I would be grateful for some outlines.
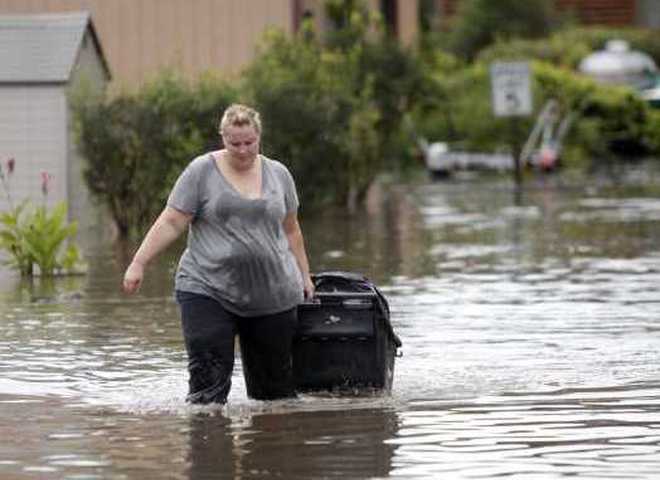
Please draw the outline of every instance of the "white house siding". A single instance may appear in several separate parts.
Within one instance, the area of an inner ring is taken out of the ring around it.
[[[69,124],[68,149],[68,215],[70,220],[76,220],[79,225],[79,238],[86,239],[91,236],[108,235],[104,228],[99,228],[110,224],[109,217],[102,207],[95,202],[86,186],[83,176],[86,160],[79,154],[74,125],[74,114],[69,102],[68,120]],[[96,95],[101,95],[107,84],[108,80],[101,61],[95,49],[91,35],[87,32],[83,40],[67,92],[70,98],[81,93],[81,89]]]
[[[6,171],[6,161],[10,158],[15,158],[15,170],[8,182],[14,203],[27,199],[39,204],[45,201],[48,206],[67,199],[67,101],[64,89],[59,85],[0,85],[0,158],[3,163],[3,170]],[[51,177],[48,194],[44,197],[41,191],[41,172],[47,172]],[[8,205],[6,195],[0,195],[0,209],[6,209]]]

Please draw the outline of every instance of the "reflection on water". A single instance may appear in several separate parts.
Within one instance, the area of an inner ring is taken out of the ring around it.
[[[549,392],[514,394],[481,398],[468,402],[438,401],[417,401],[412,403],[412,410],[401,414],[401,424],[396,437],[385,443],[397,446],[391,476],[438,478],[496,478],[516,476],[527,478],[544,478],[576,475],[580,478],[655,478],[660,470],[660,417],[660,385],[632,385],[586,389],[568,389]]]
[[[311,472],[325,472],[324,476],[343,477],[359,476],[382,477],[387,476],[391,469],[391,458],[394,447],[383,443],[396,432],[396,413],[388,408],[317,411],[297,411],[292,408],[287,412],[254,414],[244,419],[238,418],[195,416],[190,419],[188,469],[189,478],[205,478],[211,472],[216,472],[228,478],[309,478]]]
[[[184,402],[186,386],[185,360],[176,308],[170,293],[176,251],[152,267],[141,295],[126,299],[117,288],[127,256],[100,244],[90,255],[90,275],[29,284],[3,272],[0,276],[0,477],[25,479],[94,478],[461,478],[656,478],[660,468],[659,304],[660,264],[660,184],[648,170],[642,175],[632,170],[612,181],[594,181],[586,188],[567,186],[557,177],[532,180],[517,204],[506,181],[466,178],[443,184],[401,185],[373,192],[366,211],[350,218],[340,211],[306,212],[303,221],[314,270],[341,269],[364,272],[376,281],[390,299],[394,326],[404,342],[404,357],[397,359],[392,397],[309,395],[279,403],[247,400],[238,363],[228,407],[189,407]]]

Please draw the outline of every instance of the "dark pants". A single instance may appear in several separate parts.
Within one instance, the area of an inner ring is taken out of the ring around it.
[[[264,400],[291,397],[295,396],[291,356],[292,343],[297,324],[297,312],[295,308],[280,313],[256,317],[242,317],[226,310],[218,301],[207,296],[188,292],[176,291],[176,299],[180,306],[183,332],[188,357],[189,387],[188,402],[200,404],[215,403],[225,403],[231,387],[231,379],[234,363],[234,339],[238,333],[245,380],[248,396],[255,399]]]

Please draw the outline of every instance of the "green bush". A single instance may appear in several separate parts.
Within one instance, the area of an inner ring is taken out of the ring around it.
[[[368,88],[374,106],[378,109],[380,118],[375,125],[379,138],[384,167],[388,170],[396,170],[407,167],[410,160],[406,155],[408,151],[409,139],[404,133],[403,119],[414,106],[427,99],[432,92],[430,81],[419,56],[414,52],[404,49],[395,40],[385,39],[381,42],[367,44],[364,48],[359,63],[359,83],[362,87],[358,91],[359,96],[363,88]]]
[[[344,37],[325,43],[309,36],[290,38],[280,32],[271,32],[264,42],[259,54],[244,74],[246,94],[261,113],[264,121],[263,147],[265,152],[285,162],[298,180],[300,193],[307,205],[333,202],[354,205],[363,197],[369,185],[383,169],[398,169],[407,141],[402,134],[405,113],[423,93],[424,76],[418,59],[384,37],[371,37],[366,34],[365,21],[358,12],[348,17],[354,22],[350,28],[361,32],[350,46],[343,42]]]
[[[556,65],[575,69],[584,57],[596,50],[602,49],[607,41],[613,39],[622,39],[628,42],[632,49],[637,49],[648,54],[660,64],[660,36],[656,31],[634,28],[573,27],[556,32],[546,38],[533,40],[527,39],[498,40],[492,45],[482,50],[477,57],[478,61],[489,63],[496,60],[519,59],[540,60]]]
[[[98,101],[78,100],[75,107],[81,151],[89,162],[84,174],[91,192],[107,205],[122,236],[145,228],[160,210],[177,175],[192,157],[216,145],[218,116],[228,104],[239,99],[252,104],[260,111],[264,124],[262,146],[264,153],[285,162],[298,180],[300,193],[307,205],[333,202],[354,205],[361,200],[370,184],[384,168],[399,169],[409,141],[403,134],[402,121],[406,112],[423,93],[425,80],[419,59],[388,37],[367,13],[362,0],[330,2],[328,8],[338,27],[327,38],[318,39],[307,23],[299,36],[292,38],[281,32],[269,32],[257,56],[234,85],[213,78],[191,86],[171,74],[164,74],[137,92]]]
[[[193,86],[170,73],[166,72],[137,92],[91,102],[79,101],[75,107],[78,141],[81,152],[87,160],[84,176],[90,191],[108,207],[122,237],[127,236],[132,230],[143,231],[163,207],[168,193],[180,172],[193,157],[218,145],[217,122],[220,114],[236,97],[236,89],[220,79],[207,76]]]
[[[9,254],[9,258],[5,263],[18,270],[22,275],[29,276],[35,274],[35,266],[39,268],[37,272],[42,276],[50,276],[60,273],[74,273],[74,269],[80,267],[81,261],[78,249],[71,240],[75,237],[77,230],[77,222],[66,222],[66,207],[65,203],[59,203],[50,211],[44,206],[34,206],[26,202],[0,214],[0,248]]]
[[[648,121],[646,122],[645,137],[647,139],[649,150],[657,155],[660,154],[660,110],[656,109],[652,109],[649,113]]]
[[[645,152],[658,153],[658,136],[650,126],[650,122],[657,122],[657,115],[629,88],[600,85],[589,79],[565,69],[541,62],[532,62],[534,102],[535,110],[539,111],[550,97],[558,101],[563,112],[575,112],[576,116],[566,141],[565,160],[567,164],[575,164],[586,158],[596,158],[612,152]],[[421,134],[427,138],[459,143],[458,147],[469,150],[492,151],[508,147],[515,138],[519,142],[524,141],[534,122],[535,116],[518,120],[516,129],[512,129],[512,123],[509,119],[495,118],[492,112],[490,79],[488,65],[484,63],[476,63],[466,68],[435,75],[436,98],[443,99],[438,103],[417,107],[414,115]]]
[[[481,151],[490,151],[508,147],[514,139],[510,120],[494,117],[492,112],[490,80],[487,64],[474,64],[455,71],[439,73],[433,77],[435,81],[435,94],[428,104],[418,106],[413,115],[419,135],[432,140],[450,142],[452,149],[459,149]],[[531,125],[531,120],[526,119],[522,128],[528,130]]]
[[[587,152],[593,155],[600,155],[608,153],[631,154],[653,151],[653,145],[648,135],[647,123],[651,115],[651,109],[632,89],[625,87],[600,85],[584,76],[545,63],[535,62],[534,67],[535,82],[540,98],[557,98],[565,111],[574,111],[579,115],[571,140],[583,146]],[[590,139],[589,135],[578,135],[582,123],[597,125],[598,139]]]
[[[549,0],[499,0],[495,2],[491,0],[463,0],[459,5],[448,39],[450,51],[465,59],[473,59],[480,50],[493,43],[496,39],[535,38],[547,36],[558,24],[558,19],[554,13],[553,3]]]
[[[336,173],[341,175],[345,170],[342,163],[345,158],[338,140],[350,111],[350,99],[332,79],[327,77],[324,71],[334,59],[324,54],[316,43],[292,40],[280,33],[271,32],[265,41],[266,45],[253,64],[246,70],[245,87],[252,102],[261,114],[264,125],[262,148],[265,153],[287,164],[298,181],[299,192],[304,201],[316,203],[327,201],[341,195],[340,180],[334,181]]]

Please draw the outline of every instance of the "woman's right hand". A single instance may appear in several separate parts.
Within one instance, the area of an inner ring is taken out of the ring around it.
[[[133,261],[126,270],[123,281],[123,288],[124,292],[128,294],[132,294],[136,292],[140,287],[143,279],[144,273],[144,267],[140,262]]]

